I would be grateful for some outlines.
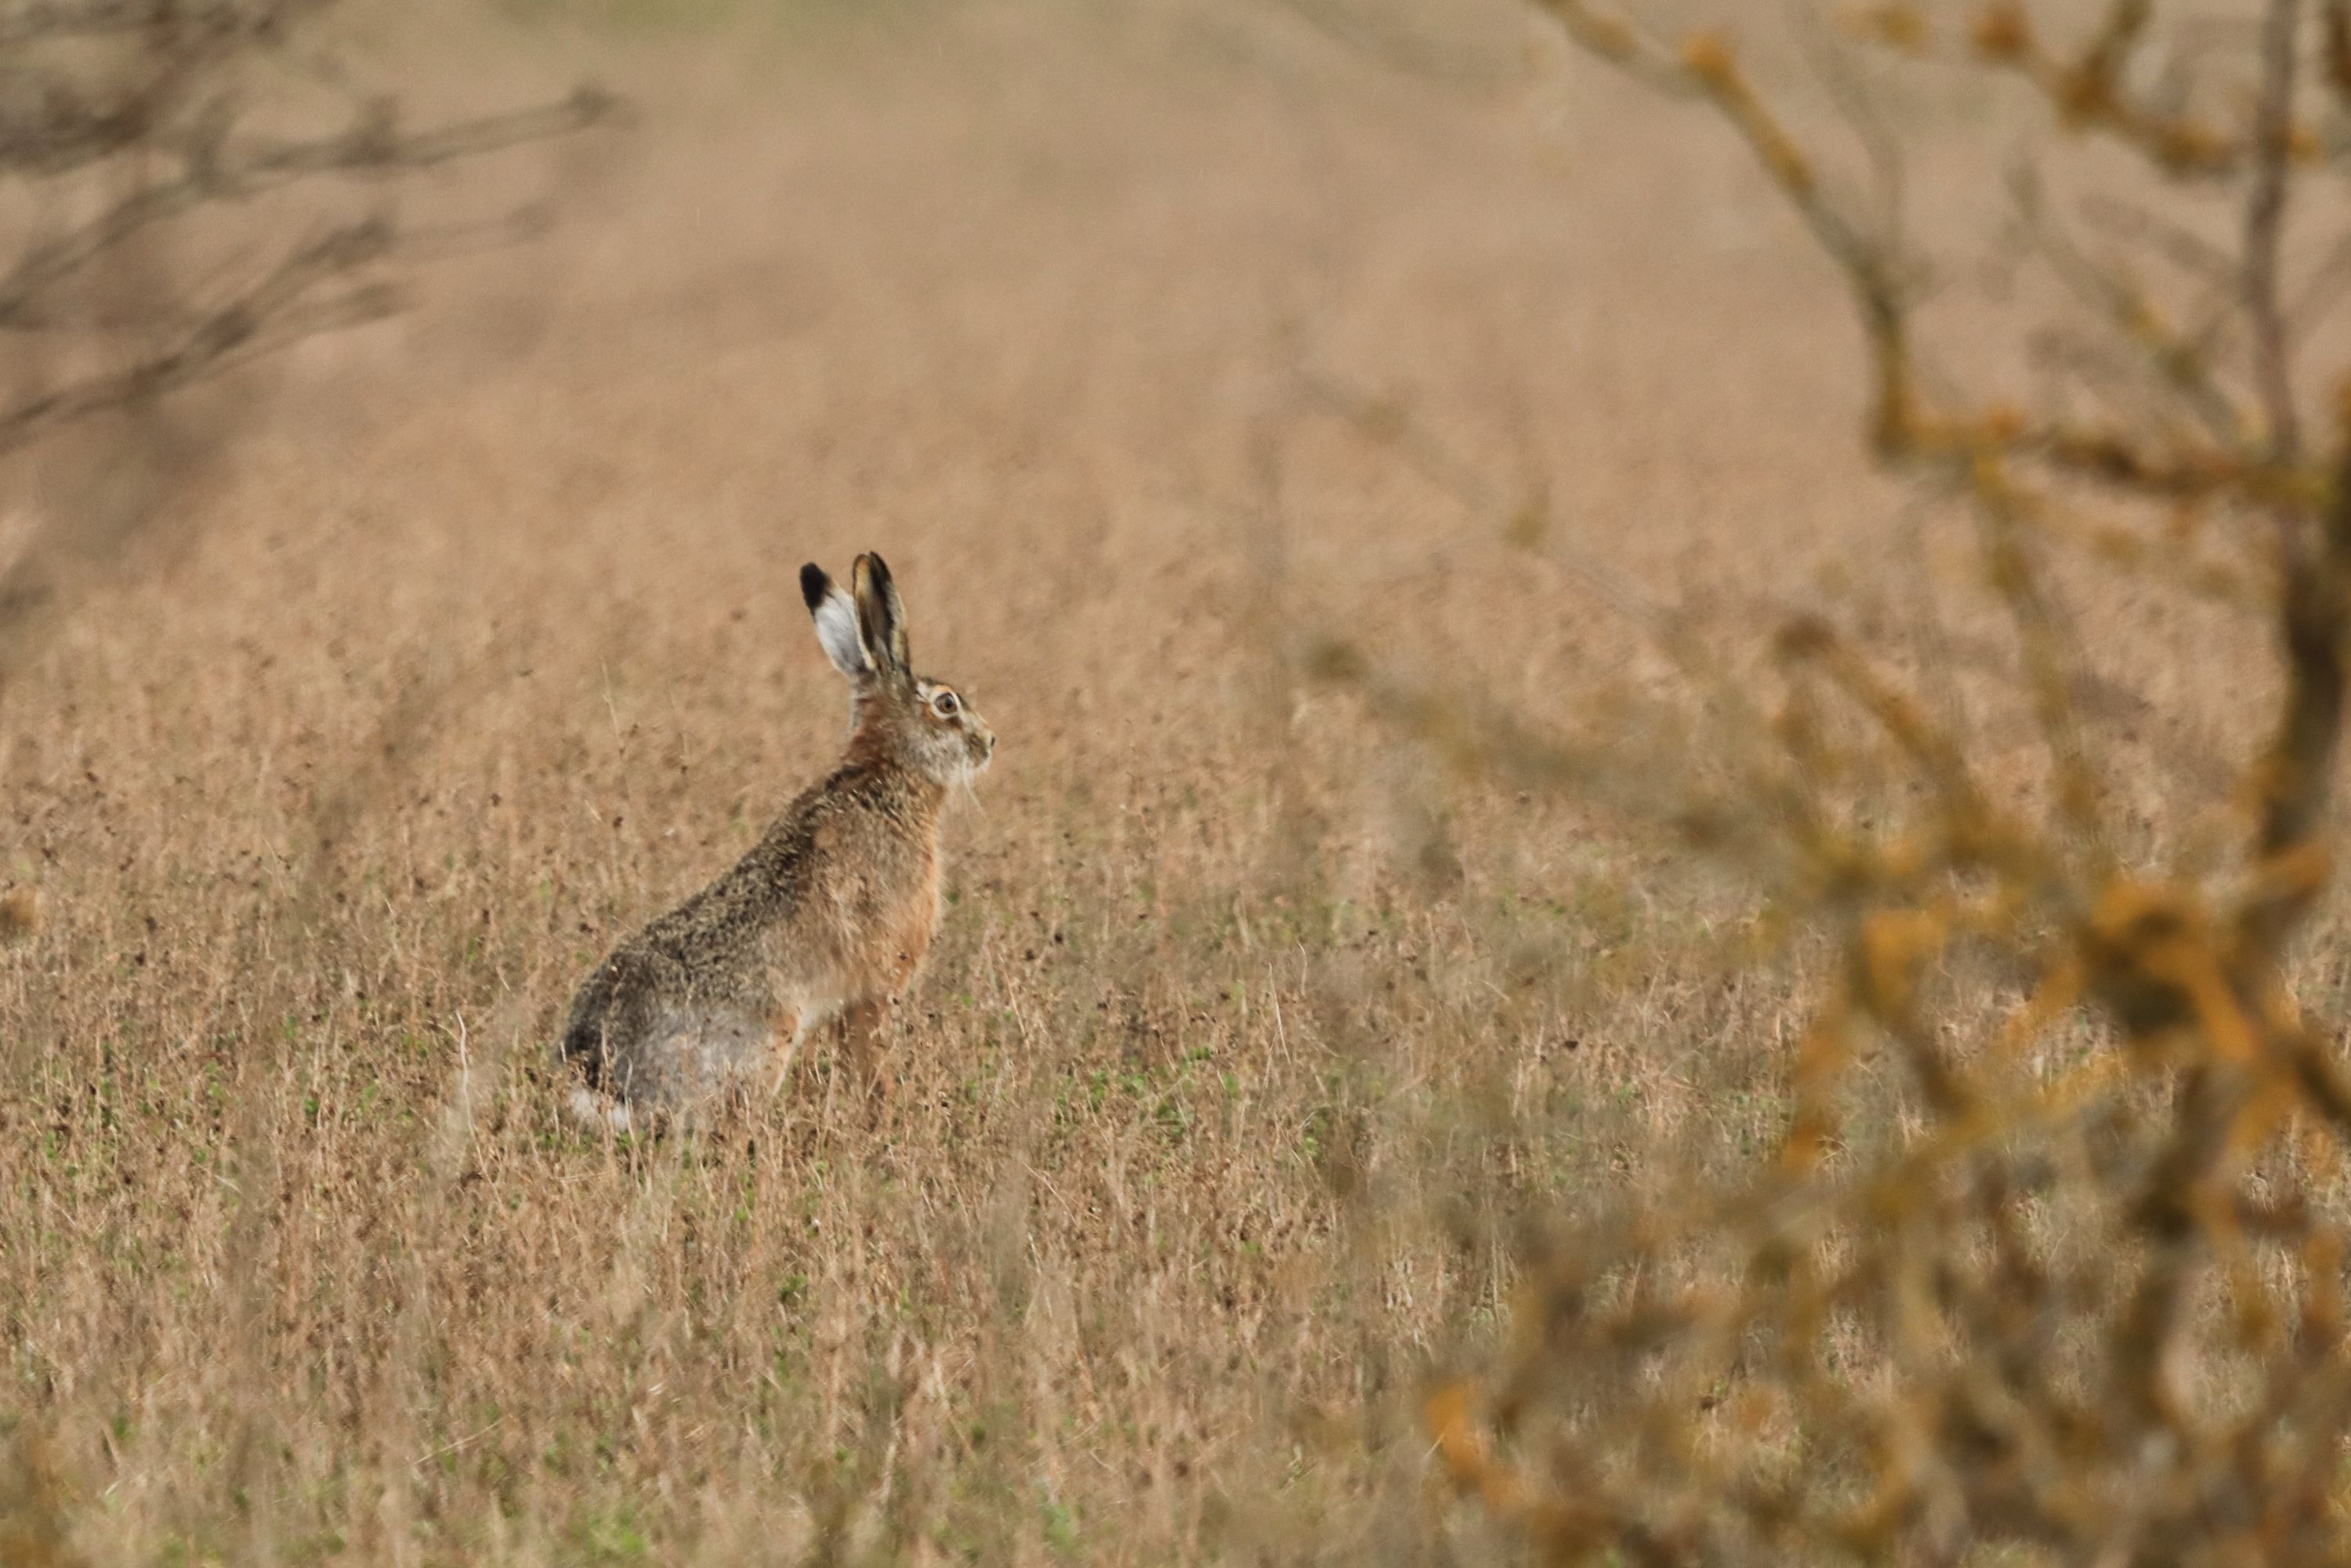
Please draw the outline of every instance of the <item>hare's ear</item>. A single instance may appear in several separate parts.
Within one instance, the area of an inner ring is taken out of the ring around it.
[[[912,668],[904,611],[887,566],[879,554],[868,552],[858,557],[854,564],[853,580],[857,613],[867,654],[882,674],[893,679],[911,679]]]
[[[871,678],[875,673],[860,633],[857,610],[850,598],[820,568],[810,562],[800,570],[800,583],[820,642],[831,661],[840,672],[856,681]]]

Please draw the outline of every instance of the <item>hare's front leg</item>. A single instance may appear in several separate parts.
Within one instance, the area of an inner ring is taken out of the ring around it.
[[[805,1029],[802,1013],[797,1008],[778,1008],[769,1017],[768,1096],[771,1101],[779,1095],[787,1084]]]
[[[887,1102],[894,1087],[894,1078],[888,1064],[883,1047],[893,1003],[893,998],[883,994],[852,1003],[843,1012],[843,1058],[851,1088],[867,1092],[877,1107]]]

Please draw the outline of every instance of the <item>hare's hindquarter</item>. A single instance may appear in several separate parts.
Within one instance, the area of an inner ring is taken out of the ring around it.
[[[666,1107],[686,1103],[780,1069],[802,1030],[803,1021],[776,993],[760,958],[758,911],[744,894],[741,866],[616,948],[584,982],[572,1006],[561,1045],[562,1055],[580,1071],[588,1090],[621,1104]]]

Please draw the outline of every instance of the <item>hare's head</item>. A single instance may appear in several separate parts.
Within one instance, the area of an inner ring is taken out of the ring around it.
[[[949,684],[912,671],[904,610],[885,562],[877,553],[859,555],[852,572],[853,598],[812,562],[801,568],[800,583],[820,643],[831,662],[852,682],[853,744],[888,752],[941,786],[965,782],[987,766],[996,743],[991,729]]]

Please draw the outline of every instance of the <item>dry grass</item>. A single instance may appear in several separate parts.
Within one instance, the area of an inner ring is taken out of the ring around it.
[[[1512,1229],[1531,1207],[1597,1209],[1675,1167],[1729,1170],[1782,1134],[1804,968],[1744,965],[1756,925],[1746,884],[1591,808],[1448,779],[1351,694],[1287,675],[1293,641],[1343,627],[1383,661],[1638,760],[1704,730],[1661,657],[1577,573],[1597,561],[1746,659],[1755,629],[1792,606],[1834,610],[1901,665],[2006,680],[1987,611],[1917,620],[1953,558],[1886,531],[1893,493],[1848,452],[1862,389],[1839,290],[1733,145],[1589,71],[1513,73],[1508,16],[1458,18],[1467,77],[1403,75],[1299,14],[1187,4],[1109,16],[979,7],[744,49],[663,34],[634,42],[643,131],[548,246],[458,267],[419,315],[305,347],[281,380],[228,388],[271,416],[179,517],[58,610],[1,707],[0,1321],[14,1458],[0,1487],[0,1542],[46,1563],[1448,1560],[1497,1548],[1485,1525],[1435,1506],[1419,1404],[1431,1371],[1489,1345],[1507,1311]],[[829,755],[842,716],[791,574],[871,544],[899,570],[920,663],[969,690],[1003,740],[980,804],[954,823],[950,918],[896,1047],[903,1099],[879,1132],[841,1113],[821,1057],[784,1101],[710,1136],[607,1146],[559,1126],[548,1046],[569,988],[611,938],[715,873]],[[2174,775],[2249,735],[2261,630],[2095,578],[2074,607],[2152,834]],[[1301,365],[1416,413],[1442,440],[1415,462],[1301,386]],[[10,506],[71,507],[108,458],[97,443],[44,448],[10,471]],[[1531,555],[1497,516],[1541,493],[1551,527]],[[1993,727],[1980,745],[1996,777],[2034,737]],[[2341,995],[2340,964],[2319,956],[2310,994]]]

